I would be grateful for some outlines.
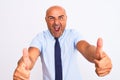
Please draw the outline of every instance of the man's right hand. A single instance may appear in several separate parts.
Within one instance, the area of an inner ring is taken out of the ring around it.
[[[25,49],[23,49],[23,55],[21,59],[19,60],[18,65],[14,72],[13,76],[13,80],[30,80],[30,68],[31,62],[29,56],[28,51],[25,47]]]

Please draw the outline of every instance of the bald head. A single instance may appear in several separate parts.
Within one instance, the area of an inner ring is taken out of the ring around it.
[[[62,13],[66,15],[66,12],[64,8],[60,6],[54,5],[56,6],[51,6],[51,7],[47,9],[46,14],[46,16],[55,11],[57,11],[64,12]]]

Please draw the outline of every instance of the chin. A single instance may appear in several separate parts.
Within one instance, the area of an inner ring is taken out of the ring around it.
[[[60,38],[58,37],[62,36],[62,32],[57,32],[59,33],[53,33],[53,36],[57,38]]]

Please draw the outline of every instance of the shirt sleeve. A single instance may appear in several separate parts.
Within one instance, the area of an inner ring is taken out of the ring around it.
[[[74,38],[75,47],[80,40],[83,40],[83,37],[79,31],[75,30],[74,30],[73,34]]]
[[[34,47],[39,49],[41,53],[42,49],[42,42],[43,36],[42,38],[42,33],[40,33],[36,35],[31,42],[29,47]]]

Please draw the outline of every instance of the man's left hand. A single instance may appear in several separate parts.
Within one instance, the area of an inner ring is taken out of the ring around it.
[[[97,45],[96,50],[94,63],[95,63],[96,70],[95,70],[97,74],[97,75],[101,77],[106,75],[109,74],[112,68],[112,64],[111,60],[103,50],[102,51],[103,43],[102,38],[99,38],[97,41]]]

